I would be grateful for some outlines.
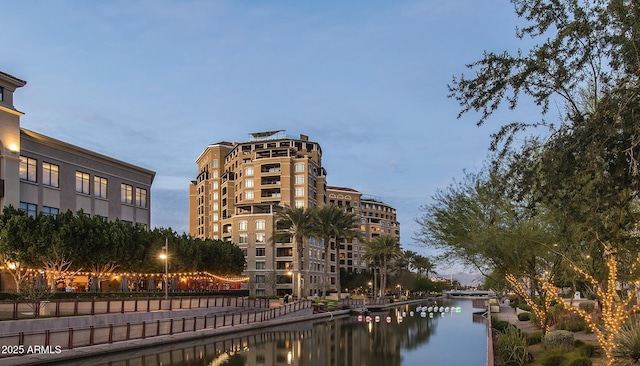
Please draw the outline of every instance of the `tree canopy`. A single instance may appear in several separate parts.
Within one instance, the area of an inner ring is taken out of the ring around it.
[[[70,263],[69,270],[89,270],[107,263],[114,263],[121,271],[158,272],[163,271],[163,262],[157,259],[165,240],[169,241],[171,270],[175,272],[184,271],[207,271],[222,275],[238,275],[243,271],[245,261],[242,251],[233,243],[216,240],[202,240],[193,238],[185,234],[179,235],[170,229],[159,228],[149,231],[144,228],[120,220],[106,221],[97,216],[89,218],[81,210],[74,214],[69,211],[53,216],[41,214],[34,217],[12,207],[5,207],[0,218],[0,252],[7,262],[18,262],[32,268],[41,268],[46,261],[64,261]]]
[[[505,275],[513,287],[518,287],[517,279],[527,277],[538,284],[539,291],[553,297],[555,293],[550,285],[562,274],[565,278],[579,277],[589,283],[602,306],[603,327],[592,326],[611,363],[613,335],[619,331],[620,323],[635,310],[626,301],[631,297],[626,284],[640,279],[638,256],[640,252],[639,217],[640,127],[636,115],[640,108],[640,8],[635,0],[512,0],[516,13],[524,22],[515,35],[535,45],[515,52],[485,52],[481,59],[467,65],[474,75],[454,77],[449,87],[450,96],[461,104],[460,116],[473,112],[480,113],[476,123],[481,126],[500,108],[517,109],[525,99],[539,107],[539,113],[529,114],[531,120],[505,121],[494,135],[490,149],[496,152],[488,170],[479,180],[471,179],[437,193],[432,204],[425,205],[419,236],[426,243],[444,249],[446,255],[460,258],[490,273]],[[531,127],[546,127],[546,132],[533,134]],[[616,297],[607,295],[619,284],[621,291]]]

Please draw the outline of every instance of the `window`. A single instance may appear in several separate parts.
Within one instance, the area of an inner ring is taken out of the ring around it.
[[[122,183],[121,186],[121,203],[128,204],[132,204],[133,200],[132,195],[133,197],[133,187],[130,185]]]
[[[37,176],[36,172],[37,166],[37,160],[28,157],[20,156],[20,164],[19,171],[20,179],[31,182],[37,182]]]
[[[136,205],[137,207],[146,208],[147,206],[147,190],[143,188],[138,188],[137,186],[136,191]]]
[[[254,186],[254,180],[252,179],[245,179],[245,188],[253,188]]]
[[[240,234],[239,237],[239,244],[247,244],[248,242],[248,235],[246,234]]]
[[[296,187],[295,190],[295,196],[298,197],[303,197],[304,195],[304,188],[298,187]]]
[[[76,171],[76,192],[79,193],[85,194],[89,194],[90,175],[87,173]]]
[[[4,100],[3,97],[4,88],[0,86],[0,101],[3,101]]]
[[[257,233],[256,236],[256,243],[266,243],[266,234],[262,233]]]
[[[265,283],[265,275],[256,275],[256,283]]]
[[[218,166],[218,159],[213,159],[212,162],[212,166],[213,168],[217,168]]]
[[[248,176],[252,176],[254,175],[254,171],[253,167],[247,167],[243,170],[245,171],[245,175]]]
[[[256,256],[260,257],[261,256],[265,256],[266,251],[265,248],[256,248]]]
[[[212,227],[213,232],[218,232],[219,230],[219,225],[217,224],[213,224]]]
[[[246,231],[248,226],[247,221],[240,221],[239,224],[239,230],[242,231]]]
[[[303,163],[296,163],[294,166],[294,171],[297,172],[303,172],[305,164]]]
[[[37,206],[34,204],[32,204],[24,202],[20,202],[20,203],[19,209],[27,213],[28,216],[35,217],[37,214]]]
[[[304,184],[304,175],[295,175],[295,184]]]
[[[262,219],[258,219],[260,220],[256,220],[256,229],[259,230],[265,230],[266,226],[266,221]]]
[[[291,257],[293,254],[293,249],[291,248],[278,248],[276,249],[277,253],[277,257]]]
[[[216,190],[219,189],[219,183],[216,181],[215,180],[212,184],[212,189]]]
[[[246,191],[245,194],[245,199],[248,200],[253,200],[254,198],[254,191]]]
[[[255,262],[256,266],[256,269],[265,269],[266,267],[266,263],[263,261],[257,261]]]
[[[97,197],[106,199],[107,197],[107,179],[102,177],[94,176],[94,195]]]
[[[298,208],[304,208],[304,200],[296,200],[295,203],[295,207]]]
[[[48,186],[55,187],[59,187],[59,165],[43,162],[43,184]]]
[[[43,206],[41,212],[46,215],[55,216],[59,213],[59,210],[60,209],[51,207]]]

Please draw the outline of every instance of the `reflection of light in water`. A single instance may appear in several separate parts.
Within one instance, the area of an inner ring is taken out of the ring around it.
[[[227,363],[231,356],[235,355],[236,353],[240,353],[241,351],[245,352],[249,352],[249,347],[245,345],[244,348],[237,346],[235,350],[231,350],[223,353],[221,353],[213,360],[207,365],[210,366],[217,366],[222,365]]]

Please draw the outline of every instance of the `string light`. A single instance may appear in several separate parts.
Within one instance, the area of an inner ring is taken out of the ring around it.
[[[608,273],[608,277],[606,283],[606,288],[603,288],[595,278],[576,265],[571,264],[572,269],[584,277],[592,286],[595,290],[597,298],[601,299],[601,317],[602,325],[597,324],[592,315],[583,310],[578,307],[570,306],[552,290],[556,288],[551,282],[542,282],[546,288],[548,293],[566,309],[579,315],[588,324],[589,328],[593,331],[605,353],[607,365],[612,365],[614,361],[614,351],[617,346],[615,338],[631,315],[640,310],[638,303],[630,307],[633,297],[629,297],[622,299],[617,292],[616,287],[618,280],[618,260],[616,252],[608,245],[603,243],[606,260],[605,264]]]

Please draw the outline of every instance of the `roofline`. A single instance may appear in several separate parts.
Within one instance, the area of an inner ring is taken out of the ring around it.
[[[11,75],[4,72],[0,71],[0,79],[8,83],[14,87],[14,90],[19,87],[23,87],[27,82],[23,80]]]
[[[151,175],[151,182],[153,182],[156,172],[150,170],[139,166],[98,153],[94,151],[83,148],[39,133],[23,128],[21,128],[21,133],[32,138],[37,141],[56,147],[75,151],[81,154],[90,156],[108,161],[121,165],[133,170],[136,170],[145,174]]]

